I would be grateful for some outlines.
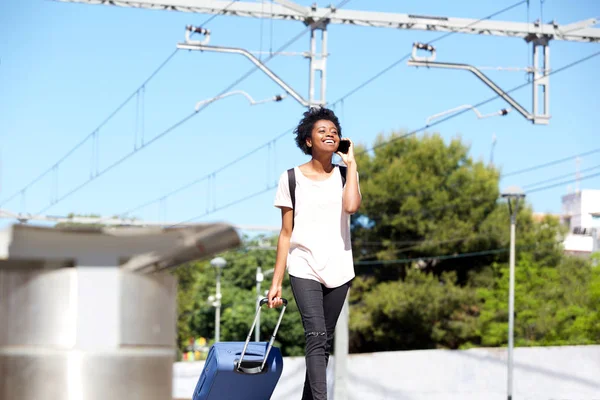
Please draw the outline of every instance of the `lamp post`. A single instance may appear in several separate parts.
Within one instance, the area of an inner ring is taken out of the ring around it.
[[[260,300],[268,295],[268,291],[269,290],[265,291],[264,297],[261,293],[261,285],[264,280],[265,276],[272,274],[274,271],[274,269],[267,270],[263,274],[260,261],[259,259],[256,274],[256,312],[260,304]],[[250,246],[246,248],[249,250],[273,251],[277,250],[277,247],[271,246],[265,241],[259,237],[257,246]],[[255,326],[255,341],[258,342],[260,341],[260,314]]]
[[[245,97],[249,101],[251,106],[271,102],[279,102],[288,96],[286,95],[276,95],[272,97],[262,100],[255,101],[246,91],[237,90],[220,95],[213,98],[202,100],[198,102],[195,107],[196,112],[200,111],[201,107],[205,105],[230,96],[235,95],[241,95]]]
[[[227,264],[226,260],[221,257],[216,257],[210,261],[210,265],[216,269],[216,289],[215,302],[212,304],[216,307],[215,314],[215,342],[220,342],[220,322],[221,300],[220,281],[221,271]]]
[[[508,345],[507,376],[507,399],[512,400],[513,388],[513,358],[514,336],[514,297],[515,275],[515,250],[516,228],[516,219],[518,212],[519,203],[525,198],[525,194],[521,188],[514,186],[510,186],[501,196],[507,199],[509,208],[510,218],[510,248],[509,299],[509,322]]]
[[[466,109],[470,109],[476,114],[478,119],[483,119],[492,117],[497,116],[504,116],[508,114],[511,110],[510,108],[505,108],[493,113],[482,115],[477,108],[471,105],[462,105],[455,108],[447,110],[443,112],[429,116],[426,120],[426,125],[429,126],[430,122],[436,119],[440,118],[449,114],[455,113]]]
[[[261,289],[261,284],[265,276],[273,273],[274,269],[267,270],[263,273],[261,268],[262,267],[258,266],[256,276],[256,289],[257,299],[256,305],[257,311],[262,298]],[[256,323],[255,330],[255,341],[258,342],[260,341],[260,314]]]

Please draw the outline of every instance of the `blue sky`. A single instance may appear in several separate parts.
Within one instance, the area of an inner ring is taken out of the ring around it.
[[[204,22],[209,16],[205,15],[47,1],[27,0],[0,2],[0,149],[1,153],[0,204],[56,162],[90,133],[144,82],[184,38],[184,26]],[[195,102],[216,96],[252,67],[246,59],[237,55],[179,51],[146,86],[143,95],[135,96],[99,130],[96,155],[90,139],[41,180],[1,207],[10,211],[62,215],[69,213],[116,215],[160,197],[189,182],[209,174],[256,147],[269,142],[295,125],[304,109],[289,97],[282,102],[251,106],[241,95],[220,100],[59,202],[50,204],[133,150],[143,135],[146,142],[194,111]],[[552,120],[548,126],[532,125],[514,111],[507,116],[478,120],[471,111],[430,129],[448,139],[460,135],[471,147],[471,156],[489,162],[493,134],[497,137],[493,160],[505,173],[600,147],[598,128],[600,56],[587,62],[550,78]],[[346,136],[369,147],[378,134],[421,128],[428,116],[465,104],[475,104],[491,97],[494,93],[466,71],[416,69],[403,62],[336,106]],[[278,226],[280,213],[272,206],[274,190],[266,190],[285,169],[307,160],[295,146],[291,132],[244,160],[187,189],[135,211],[132,215],[145,220],[179,222],[197,217],[193,222],[227,221],[235,224]],[[410,51],[413,41],[428,42],[442,33],[329,25],[327,101],[335,101]],[[437,60],[489,67],[526,67],[531,57],[528,45],[521,39],[455,34],[437,43]],[[301,23],[218,16],[207,25],[212,32],[210,44],[261,50],[276,49],[305,29]],[[516,2],[512,1],[472,0],[454,1],[415,1],[351,0],[344,8],[351,9],[480,19]],[[566,24],[600,15],[600,1],[546,0],[543,4],[543,20]],[[308,97],[308,62],[302,57],[276,56],[267,65],[303,96]],[[551,66],[555,69],[600,50],[600,44],[553,41],[551,45]],[[244,90],[258,101],[283,92],[259,70],[231,90]],[[525,185],[577,170],[574,161],[505,179],[500,185]],[[560,197],[568,191],[566,186],[529,195],[528,200],[538,212],[560,212]],[[504,13],[494,19],[523,22],[540,18],[540,2],[534,0]],[[505,90],[526,82],[525,72],[484,71]],[[526,108],[531,110],[531,90],[528,86],[513,95]],[[285,50],[296,52],[308,51],[308,33]],[[496,100],[481,107],[482,114],[492,113],[507,106],[502,100]],[[263,189],[265,193],[217,212],[210,211]],[[581,159],[582,170],[599,164],[600,152]],[[581,188],[600,189],[600,177],[582,181]]]

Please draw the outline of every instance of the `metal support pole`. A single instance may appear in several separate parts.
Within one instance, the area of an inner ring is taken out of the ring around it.
[[[261,283],[264,277],[263,276],[262,271],[260,266],[257,267],[256,278],[256,294],[257,298],[256,301],[256,311],[259,311],[258,310],[262,296],[261,295]],[[255,329],[255,342],[259,342],[260,340],[260,316],[259,316],[256,322]]]
[[[225,267],[227,264],[226,260],[221,257],[216,257],[210,261],[211,266],[216,269],[216,298],[214,303],[213,303],[216,309],[215,312],[215,343],[220,342],[220,323],[221,301],[221,287],[220,283],[221,273],[221,269]]]
[[[215,323],[215,343],[218,343],[220,340],[220,322],[221,300],[221,288],[220,283],[221,269],[216,267],[217,274],[216,283],[216,300]]]
[[[549,102],[550,95],[549,91],[550,81],[549,83],[550,63],[550,49],[547,39],[542,38],[532,42],[533,50],[533,75],[534,79],[532,83],[533,115],[535,123],[546,123],[550,119]],[[540,89],[542,90],[541,94],[543,97],[543,103],[540,105]],[[542,56],[543,60],[539,61]],[[540,52],[540,47],[543,52]]]
[[[512,400],[513,388],[513,358],[514,336],[514,297],[515,275],[515,247],[516,225],[516,204],[511,213],[510,242],[510,262],[509,293],[509,322],[508,345],[508,365],[507,396],[508,400]]]
[[[348,399],[347,384],[348,369],[347,366],[348,362],[349,342],[349,292],[348,292],[341,312],[338,321],[336,328],[334,342],[334,358],[335,362],[334,369],[334,382],[333,399],[338,400],[344,400]]]
[[[324,23],[322,30],[321,28],[322,34],[322,45],[321,68],[321,99],[322,104],[326,104],[326,62],[328,54],[327,53],[327,39],[328,35],[327,31],[327,27]]]
[[[309,79],[309,105],[325,105],[326,101],[325,97],[326,91],[326,69],[327,47],[327,36],[326,23],[322,22],[322,23],[311,28],[310,48],[310,52],[308,56],[310,60]],[[320,91],[319,89],[320,99],[315,99],[315,80],[317,70],[320,74]],[[321,30],[321,46],[320,53],[317,52],[317,30]]]
[[[314,67],[315,63],[316,49],[316,28],[312,28],[310,36],[309,65],[309,103],[314,104],[315,91],[314,86],[316,69]]]
[[[508,103],[518,112],[528,120],[540,124],[548,124],[548,119],[541,118],[537,118],[529,112],[481,71],[472,65],[432,61],[423,61],[411,59],[407,61],[407,65],[411,66],[433,68],[456,69],[469,71],[472,73],[490,88],[499,96],[503,98]]]
[[[272,71],[261,61],[248,51],[243,49],[229,47],[202,45],[204,44],[188,43],[179,43],[176,47],[180,49],[219,52],[224,53],[239,54],[244,56],[247,58],[257,67],[276,83],[293,98],[305,107],[309,107],[311,105],[306,100]]]
[[[514,316],[515,270],[515,258],[516,248],[515,244],[516,238],[516,222],[520,200],[525,198],[525,194],[521,188],[514,186],[508,188],[506,192],[502,194],[502,198],[507,198],[510,216],[510,248],[509,271],[509,306],[508,315],[509,313],[507,364],[507,399],[512,400],[513,390],[513,359],[514,337]]]

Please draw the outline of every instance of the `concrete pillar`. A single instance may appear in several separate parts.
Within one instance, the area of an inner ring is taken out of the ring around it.
[[[176,279],[167,270],[184,262],[208,257],[239,244],[240,240],[235,230],[227,224],[201,224],[196,226],[169,229],[155,228],[136,228],[69,227],[61,229],[23,225],[15,225],[0,233],[0,400],[42,399],[63,400],[172,400],[172,368],[176,355]]]
[[[0,270],[0,332],[0,399],[40,399],[73,400],[128,399],[170,400],[172,392],[172,365],[175,359],[176,281],[170,274],[142,275],[121,271],[115,267],[79,267],[54,270]]]

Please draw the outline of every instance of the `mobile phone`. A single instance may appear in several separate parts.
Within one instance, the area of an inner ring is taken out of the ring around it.
[[[350,145],[350,141],[345,139],[341,139],[343,140],[340,140],[338,149],[337,151],[341,153],[347,154],[349,150]]]

